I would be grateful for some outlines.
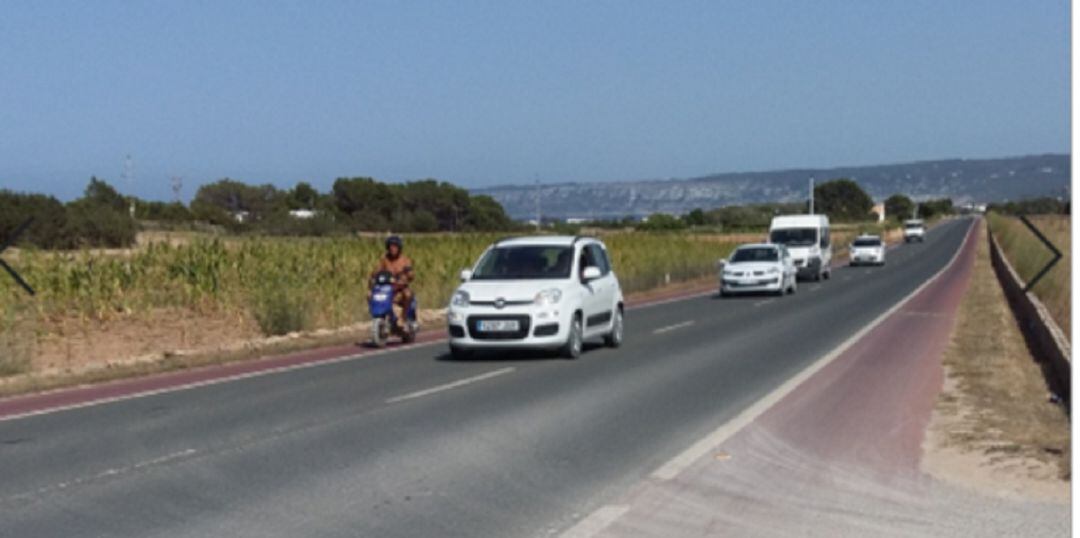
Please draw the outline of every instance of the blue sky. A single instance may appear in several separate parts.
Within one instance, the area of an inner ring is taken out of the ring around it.
[[[982,157],[1069,151],[1069,9],[1067,1],[911,1],[611,2],[509,1],[99,2],[5,2],[0,34],[0,188],[49,192],[65,199],[76,197],[92,174],[111,180],[122,190],[151,198],[169,198],[168,176],[183,176],[187,198],[199,184],[224,177],[287,186],[304,179],[326,190],[335,177],[361,175],[396,181],[436,176],[469,187],[507,183],[691,177],[715,172],[894,162],[949,157]],[[134,182],[120,182],[125,155],[132,155]]]

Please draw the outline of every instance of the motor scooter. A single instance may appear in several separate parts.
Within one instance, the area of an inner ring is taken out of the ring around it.
[[[401,338],[402,342],[407,344],[413,342],[419,329],[419,324],[417,320],[417,302],[415,295],[405,311],[405,321],[400,328],[393,308],[394,288],[394,278],[391,272],[381,270],[375,277],[369,301],[369,310],[372,321],[371,331],[373,345],[380,348],[385,347],[391,335]]]

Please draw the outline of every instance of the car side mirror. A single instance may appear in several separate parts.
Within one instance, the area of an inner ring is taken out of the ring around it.
[[[587,266],[582,272],[582,280],[586,282],[598,279],[602,276],[601,272],[599,268],[594,266]]]
[[[718,259],[716,263],[716,264],[717,269],[723,269],[726,264],[727,264],[727,260],[725,259]]]
[[[465,282],[471,279],[472,275],[472,271],[468,269],[463,269],[460,273],[460,281]]]

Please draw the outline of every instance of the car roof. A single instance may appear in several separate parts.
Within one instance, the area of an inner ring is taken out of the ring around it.
[[[905,221],[905,224],[923,224],[923,219],[909,219]]]
[[[571,246],[578,242],[585,243],[601,243],[598,239],[586,236],[579,236],[539,235],[537,236],[528,236],[514,237],[501,239],[495,243],[498,246]]]
[[[737,246],[736,250],[755,248],[764,248],[777,249],[783,246],[771,243],[748,243]]]
[[[877,234],[861,234],[855,238],[856,240],[861,239],[881,239],[881,236]]]

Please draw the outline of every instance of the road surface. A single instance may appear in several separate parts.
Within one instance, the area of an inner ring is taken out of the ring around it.
[[[0,536],[542,536],[560,533],[629,490],[674,457],[830,352],[946,266],[966,237],[971,220],[948,221],[928,232],[926,243],[898,246],[882,268],[837,268],[830,282],[801,282],[796,296],[733,298],[698,297],[630,310],[626,319],[626,344],[618,350],[593,347],[578,361],[510,354],[463,362],[450,361],[441,343],[176,391],[0,421]]]

